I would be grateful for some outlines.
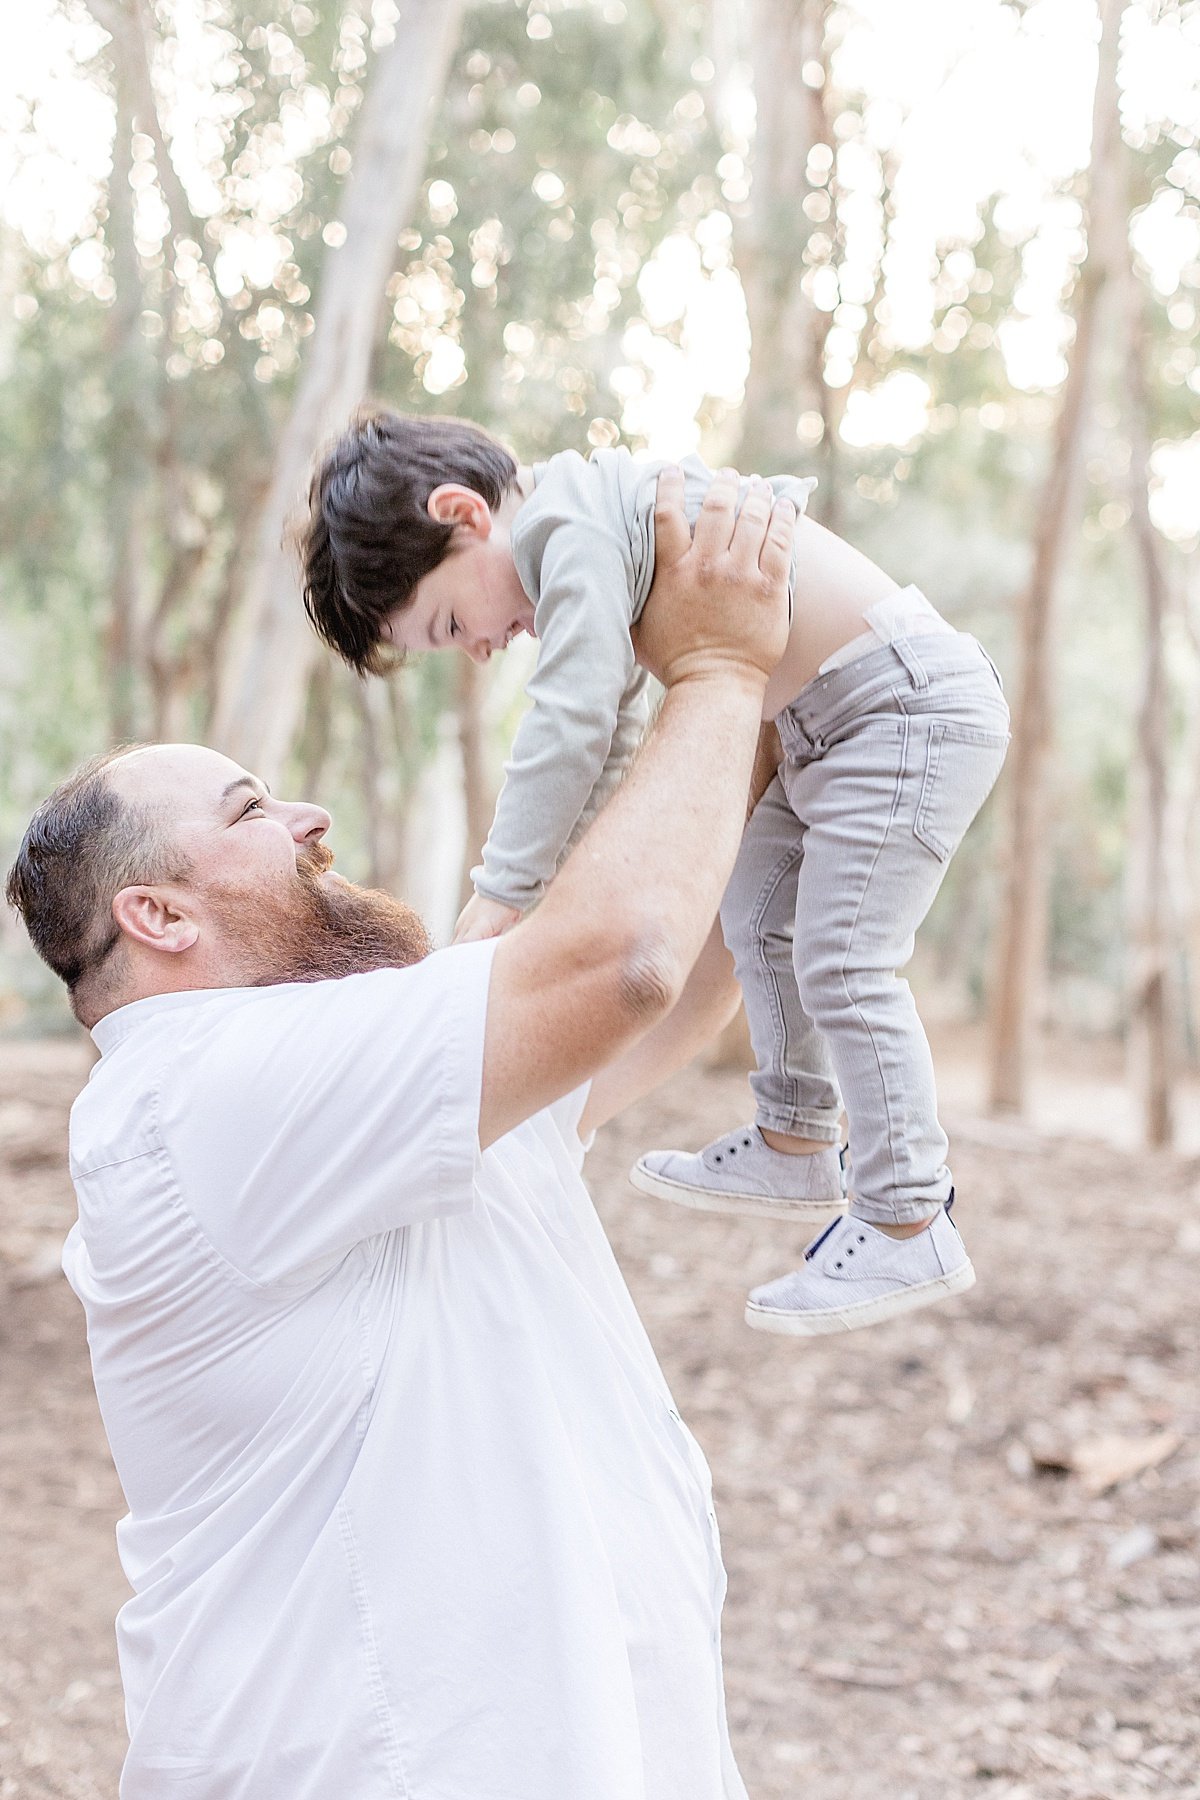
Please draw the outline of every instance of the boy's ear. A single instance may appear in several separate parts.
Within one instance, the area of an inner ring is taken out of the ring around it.
[[[427,510],[432,518],[442,523],[451,524],[481,538],[489,537],[492,526],[492,516],[488,504],[479,493],[461,484],[447,483],[432,489],[427,501]]]

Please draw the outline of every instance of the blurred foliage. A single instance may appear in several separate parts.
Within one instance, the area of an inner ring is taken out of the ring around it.
[[[338,242],[338,202],[373,47],[387,40],[395,10],[385,3],[208,0],[186,45],[176,34],[172,0],[156,0],[153,57],[167,135],[188,131],[188,217],[171,225],[154,136],[134,103],[129,178],[139,291],[132,313],[114,256],[121,218],[102,182],[79,242],[35,249],[10,230],[0,249],[0,423],[5,473],[0,499],[0,851],[6,863],[30,810],[50,784],[109,737],[114,484],[127,472],[129,409],[140,419],[147,451],[136,577],[146,620],[180,569],[187,577],[163,619],[156,654],[175,670],[176,700],[156,716],[152,661],[135,671],[133,725],[203,736],[209,701],[202,672],[213,622],[228,599],[320,296],[321,261]],[[462,412],[491,426],[529,460],[569,447],[639,442],[629,406],[647,333],[678,345],[680,320],[649,326],[638,278],[668,237],[703,230],[702,280],[731,268],[753,153],[723,108],[710,6],[638,0],[479,0],[470,10],[429,147],[421,210],[402,237],[380,314],[372,387],[402,408]],[[845,533],[902,580],[919,582],[956,623],[979,634],[1011,676],[1013,612],[1027,569],[1031,510],[1048,454],[1054,395],[1014,389],[1000,347],[1006,323],[1019,316],[1032,239],[1006,226],[1003,207],[986,204],[969,238],[936,246],[931,340],[916,351],[895,343],[878,269],[846,275],[850,194],[819,158],[797,190],[809,220],[828,221],[778,250],[803,257],[806,287],[834,317],[852,394],[908,370],[929,386],[928,428],[909,445],[840,448]],[[1087,517],[1071,575],[1061,661],[1052,954],[1080,1023],[1109,1025],[1120,1016],[1127,783],[1139,648],[1139,602],[1121,533],[1128,452],[1115,411],[1104,401],[1093,424]],[[314,685],[293,778],[319,780],[347,874],[370,872],[373,807],[404,808],[447,739],[452,684],[445,658],[403,671],[386,706],[365,699],[343,670],[324,669]],[[954,864],[925,941],[940,974],[966,1004],[978,1004],[985,979],[997,813],[994,801]],[[1184,440],[1196,425],[1196,267],[1179,295],[1150,294],[1156,437]],[[1139,126],[1132,160],[1132,205],[1197,215],[1200,157],[1182,126]],[[889,168],[865,125],[869,97],[839,88],[828,97],[839,139],[877,168],[881,259],[893,216]],[[82,76],[130,109],[113,45],[79,0],[60,0],[76,31]],[[0,928],[0,989],[63,1008],[8,923]],[[497,768],[522,704],[518,680],[497,670],[487,706]],[[170,103],[174,70],[199,65],[213,97],[200,123]],[[739,424],[727,398],[705,396],[698,414],[716,456]],[[1195,680],[1194,662],[1179,654],[1177,683]],[[1080,181],[1060,201],[1079,214]],[[364,772],[382,754],[387,781]]]

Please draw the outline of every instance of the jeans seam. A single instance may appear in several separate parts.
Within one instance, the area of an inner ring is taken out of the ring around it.
[[[803,858],[802,841],[782,855],[764,880],[751,913],[751,923],[756,949],[759,970],[765,973],[777,1055],[788,1044],[786,1024],[778,980],[766,954],[761,928],[769,904],[791,866],[798,867]],[[799,1112],[799,1085],[795,1078],[784,1076],[784,1082],[790,1112],[794,1115]]]
[[[901,760],[888,819],[863,883],[857,908],[847,936],[845,956],[839,974],[846,997],[870,1044],[883,1098],[893,1193],[899,1186],[899,1177],[895,1151],[895,1133],[888,1093],[888,1085],[880,1060],[876,1039],[867,1016],[851,989],[847,973],[847,965],[867,894],[880,858],[896,819],[904,781],[908,768],[910,732],[906,718],[902,742]],[[854,1121],[849,1119],[852,1130]]]

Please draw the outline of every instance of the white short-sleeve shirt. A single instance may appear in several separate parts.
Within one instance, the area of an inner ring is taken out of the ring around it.
[[[326,982],[157,996],[120,1009],[95,1027],[102,1057],[71,1115],[71,1166],[80,1205],[63,1264],[85,1308],[97,1393],[129,1510],[117,1538],[133,1594],[117,1621],[130,1742],[120,1793],[136,1800],[744,1800],[725,1725],[718,1640],[724,1581],[705,1461],[679,1419],[580,1177],[579,1091],[479,1153],[477,1130],[491,942],[439,952],[415,967]]]

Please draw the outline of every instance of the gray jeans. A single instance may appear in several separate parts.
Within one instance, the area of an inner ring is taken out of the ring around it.
[[[848,1117],[854,1215],[886,1224],[930,1217],[949,1197],[948,1142],[938,1122],[932,1056],[907,983],[899,976],[954,853],[998,777],[1008,743],[1008,710],[994,666],[974,637],[955,632],[902,638],[809,683],[777,720],[785,761],[751,818],[721,910],[722,927],[744,994],[757,1065],[752,1081],[759,1125],[829,1143],[838,1142],[843,1102]]]

